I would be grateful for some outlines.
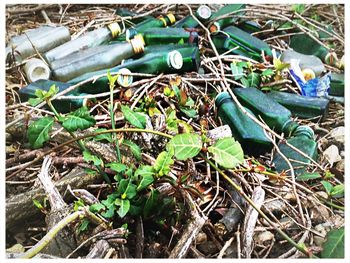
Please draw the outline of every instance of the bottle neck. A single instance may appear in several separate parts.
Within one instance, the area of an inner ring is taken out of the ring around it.
[[[303,125],[298,127],[297,127],[293,133],[293,136],[298,137],[305,137],[309,139],[314,139],[314,131],[309,127],[305,125]]]
[[[288,120],[283,124],[282,128],[282,132],[288,137],[290,137],[298,127],[299,125],[298,123],[289,119],[290,120]]]

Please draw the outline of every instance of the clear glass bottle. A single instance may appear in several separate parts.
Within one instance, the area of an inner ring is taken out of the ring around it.
[[[42,61],[42,60],[35,58],[31,58],[31,59],[27,61],[24,67],[24,71],[27,79],[29,83],[35,82],[35,81],[40,79],[44,79],[48,80],[51,76],[51,71],[47,64]]]
[[[287,142],[295,147],[304,153],[308,156],[315,160],[317,159],[317,144],[314,139],[314,132],[310,127],[306,126],[299,126],[292,135],[294,136],[288,139],[287,138]],[[306,168],[312,162],[310,160],[294,150],[284,143],[280,143],[278,146],[280,151],[284,156],[288,158],[293,168],[296,175],[304,173]],[[276,152],[273,162],[276,169],[279,173],[283,171],[289,171],[290,169],[288,164],[280,154]]]
[[[291,111],[294,116],[306,119],[316,118],[321,116],[323,120],[326,117],[328,113],[329,104],[329,100],[325,98],[303,96],[286,92],[272,91],[266,94],[267,96],[277,102]],[[313,119],[316,121],[319,119]]]
[[[142,53],[144,49],[144,41],[141,35],[137,36],[129,42],[122,42],[111,45],[104,45],[86,49],[84,50],[73,53],[69,56],[53,61],[51,64],[53,79],[65,82],[86,73],[108,68],[118,65],[125,59],[129,58],[136,54]]]
[[[61,26],[57,27],[49,26],[43,26],[38,28],[29,30],[22,34],[18,36],[13,37],[9,42],[5,52],[7,62],[13,59],[11,56],[13,50],[14,57],[14,61],[20,62],[29,57],[37,53],[36,52],[32,45],[34,45],[38,52],[42,54],[49,50],[54,49],[54,48],[63,44],[71,39],[70,33],[67,27]]]
[[[240,109],[236,104],[231,97],[229,93],[225,92],[220,92],[217,96],[215,100],[215,104],[217,108],[217,112],[223,123],[229,125],[231,129],[234,138],[239,141],[246,154],[257,155],[262,154],[272,149],[272,143],[266,136],[263,129],[244,113]],[[245,108],[248,111],[254,115],[249,109]]]
[[[53,49],[44,54],[45,59],[50,65],[54,61],[60,59],[80,50],[101,45],[108,42],[120,34],[121,30],[118,23],[111,23],[106,27],[102,27],[92,31],[90,31],[79,37]]]
[[[283,132],[287,138],[289,137],[299,125],[298,123],[291,120],[291,112],[286,108],[275,101],[259,90],[255,88],[234,88],[233,91],[242,105],[250,109],[256,116],[260,116],[264,121],[271,129],[274,129],[278,132]]]

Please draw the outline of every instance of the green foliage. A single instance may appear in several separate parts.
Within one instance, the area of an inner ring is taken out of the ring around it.
[[[141,148],[135,143],[129,140],[125,140],[125,138],[122,143],[122,144],[128,146],[126,147],[130,147],[129,148],[136,159],[138,161],[142,160],[141,159]]]
[[[109,82],[109,86],[111,90],[113,90],[115,86],[115,82],[117,81],[118,77],[118,75],[114,75],[114,76],[111,75],[109,69],[107,72],[107,77]]]
[[[154,169],[152,166],[142,165],[136,170],[134,175],[137,179],[138,178],[141,176],[142,178],[139,183],[136,190],[139,191],[140,191],[146,188],[154,182],[154,178],[155,174]]]
[[[159,154],[153,166],[155,171],[159,176],[163,176],[168,174],[170,171],[171,170],[170,165],[171,165],[175,162],[174,161],[172,158],[174,154],[174,152],[173,148],[166,151],[164,151]]]
[[[296,177],[296,180],[301,181],[306,181],[320,178],[322,177],[319,173],[315,172],[316,173],[305,173],[300,175]]]
[[[239,63],[234,63],[234,62],[230,64],[231,68],[232,74],[235,80],[237,80],[241,79],[244,75],[244,68],[240,65],[237,64]]]
[[[42,147],[44,143],[48,141],[50,137],[49,133],[52,129],[53,124],[55,120],[51,117],[44,117],[40,119],[35,121],[30,124],[27,132],[27,136],[31,147],[35,149]]]
[[[255,72],[252,72],[248,75],[247,79],[248,83],[247,81],[248,86],[245,87],[255,87],[255,88],[259,87],[261,80],[260,74],[259,74]]]
[[[323,181],[325,180],[321,181],[321,183],[324,187],[328,195],[330,195],[330,193],[333,187],[332,184],[327,181]]]
[[[78,211],[79,207],[84,207],[85,205],[82,199],[78,199],[78,200],[74,202],[74,209],[73,207],[74,211]]]
[[[41,210],[44,209],[43,205],[40,203],[41,202],[33,198],[32,200],[34,205],[39,209]]]
[[[138,128],[144,129],[146,126],[146,115],[142,113],[135,112],[133,111],[127,106],[122,105],[121,108],[122,111],[125,118],[129,123]]]
[[[84,161],[89,162],[87,163],[92,162],[93,162],[95,166],[99,166],[103,164],[103,163],[102,159],[97,156],[92,154],[88,151],[83,151],[83,157]]]
[[[35,94],[37,98],[30,98],[28,101],[29,104],[34,107],[43,101],[47,100],[51,98],[56,94],[58,93],[59,89],[54,85],[52,85],[49,89],[48,91],[40,90],[42,89],[37,89],[35,92]]]
[[[226,137],[228,138],[223,138],[216,141],[214,145],[208,147],[208,151],[214,155],[214,160],[220,165],[225,168],[233,168],[242,163],[244,159],[244,156],[243,151],[240,144],[231,137]]]
[[[344,197],[344,190],[345,192],[344,184],[341,184],[334,186],[331,191],[330,194],[330,195],[335,198],[339,198]]]
[[[88,228],[89,223],[90,223],[88,219],[84,218],[83,218],[80,224],[78,229],[78,233],[80,233],[87,230]]]
[[[166,119],[166,124],[167,130],[172,132],[177,133],[179,125],[181,125],[182,129],[187,133],[189,133],[193,132],[193,129],[191,125],[182,120],[179,120],[176,116],[176,112],[175,110],[171,110],[168,114],[168,115]]]
[[[100,212],[100,211],[105,209],[105,206],[103,204],[99,203],[96,203],[91,205],[90,204],[89,211],[94,213],[96,212]]]
[[[117,211],[118,215],[122,218],[127,214],[130,208],[130,200],[126,199],[119,199],[119,198],[115,200],[116,207],[117,206],[119,206],[119,209]]]
[[[175,157],[179,160],[186,160],[186,159],[195,157],[201,150],[202,148],[202,142],[201,138],[198,134],[192,133],[182,133],[184,134],[179,134],[175,136],[171,139],[167,145],[167,149],[168,151],[172,148],[174,149],[174,153]]]
[[[112,133],[103,133],[105,134],[100,134],[95,136],[94,139],[96,141],[104,141],[104,140],[109,142],[112,143],[113,141],[111,134]],[[97,128],[99,129],[95,129],[94,132],[96,133],[108,130],[104,128]]]
[[[295,13],[296,12],[300,14],[304,12],[302,11],[304,11],[306,7],[305,4],[294,4],[292,5],[292,9]]]
[[[90,114],[88,108],[85,106],[82,107],[73,112],[68,114],[64,119],[62,125],[67,131],[73,132],[79,129],[83,130],[95,125],[96,121]]]
[[[149,217],[149,216],[155,208],[156,207],[158,202],[157,203],[159,196],[159,191],[155,190],[156,189],[151,189],[151,191],[150,195],[145,204],[145,206],[143,212],[145,218]]]
[[[321,257],[324,258],[344,258],[344,247],[345,235],[345,231],[344,227],[341,228],[332,230],[327,234],[326,241],[323,245],[323,250],[321,253]]]

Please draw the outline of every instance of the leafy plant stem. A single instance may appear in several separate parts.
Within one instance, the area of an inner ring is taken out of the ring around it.
[[[201,154],[201,157],[213,168],[217,171],[218,171],[221,176],[236,189],[241,196],[264,218],[270,225],[292,245],[300,251],[309,257],[314,258],[318,258],[310,252],[305,249],[304,246],[297,244],[296,242],[280,229],[275,226],[274,224],[265,213],[260,210],[250,198],[243,192],[242,188],[238,185],[230,178],[220,169],[211,161],[203,154]]]
[[[46,100],[47,104],[50,108],[54,114],[57,120],[61,123],[62,123],[61,119],[61,115],[57,112],[50,99]],[[81,150],[83,151],[87,150],[85,146],[81,140],[78,140],[77,143],[78,143]],[[68,133],[74,138],[76,138],[76,135],[72,132],[67,130]]]
[[[114,105],[113,100],[114,102],[113,95],[114,85],[110,85],[110,104],[109,106],[110,110],[111,126],[113,130],[115,129],[115,125],[114,110]],[[118,162],[121,162],[121,156],[119,147],[119,143],[115,132],[114,134],[113,132],[112,136],[113,140],[115,143],[116,150]]]

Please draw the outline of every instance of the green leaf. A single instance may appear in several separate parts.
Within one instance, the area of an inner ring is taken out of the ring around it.
[[[244,75],[243,71],[243,67],[240,66],[239,67],[237,63],[231,63],[231,69],[234,79],[237,80],[241,79]]]
[[[83,151],[83,159],[87,162],[91,162],[91,161],[93,162],[95,166],[101,166],[99,165],[103,164],[103,162],[101,158],[97,157],[97,156],[92,154],[88,151]]]
[[[89,206],[89,211],[93,213],[99,213],[100,211],[105,209],[105,206],[101,203],[96,203]]]
[[[154,168],[155,172],[159,174],[159,176],[167,175],[170,171],[170,164],[171,166],[174,162],[174,160],[172,158],[174,154],[174,151],[172,150],[168,151],[164,151],[159,154],[154,164]]]
[[[296,180],[301,181],[306,181],[315,179],[323,177],[318,173],[316,172],[314,173],[305,173],[296,177]]]
[[[195,118],[197,115],[197,111],[194,109],[181,106],[179,106],[180,111],[184,113],[187,117],[191,118]]]
[[[305,4],[293,4],[292,6],[292,10],[300,14],[305,10]]]
[[[101,141],[105,140],[111,143],[113,142],[113,140],[111,134],[112,133],[107,133],[103,134],[100,134],[93,137],[94,140],[97,141]],[[108,130],[104,128],[99,128],[94,130],[95,133],[103,131],[104,131]]]
[[[145,165],[140,166],[137,170],[136,170],[134,174],[134,179],[135,177],[137,181],[141,176],[147,175],[148,176],[153,176],[155,175],[155,171],[153,167],[154,166]]]
[[[253,72],[249,74],[247,79],[249,83],[249,87],[258,87],[260,85],[261,79],[260,75],[257,73]]]
[[[121,108],[121,109],[126,120],[132,124],[134,126],[138,128],[144,129],[146,126],[146,115],[142,113],[134,112],[127,106],[122,105]]]
[[[69,114],[65,117],[63,122],[62,125],[65,129],[72,132],[77,130],[79,129],[83,130],[95,125],[96,121],[90,114],[87,107],[85,106],[84,106]]]
[[[326,238],[326,242],[323,245],[323,250],[321,253],[321,257],[324,258],[344,258],[344,244],[345,234],[344,227],[342,227],[342,228],[329,231]]]
[[[37,106],[39,104],[43,101],[41,98],[30,98],[28,101],[29,105],[31,105],[33,107]]]
[[[102,216],[106,218],[112,218],[114,215],[116,207],[114,205],[110,205],[112,206],[109,206],[107,211],[101,213]]]
[[[134,185],[129,179],[129,183],[125,191],[122,196],[122,199],[131,199],[136,196],[137,192],[136,191],[136,185]]]
[[[140,161],[141,159],[141,154],[142,154],[140,146],[133,142],[129,140],[125,140],[125,138],[122,143],[124,145],[125,145],[130,148],[130,149],[137,161]]]
[[[130,201],[127,199],[118,199],[120,198],[116,199],[115,204],[120,207],[119,208],[117,212],[120,217],[123,218],[128,212],[130,208]]]
[[[111,163],[109,163],[104,166],[108,167],[114,171],[118,173],[122,173],[125,172],[128,167],[125,164],[113,162]]]
[[[73,207],[74,211],[78,211],[79,207],[81,207],[85,206],[84,201],[82,199],[78,199],[78,200],[74,202],[74,209]]]
[[[111,76],[113,75],[110,74],[110,70],[108,70],[107,73],[107,77],[109,82],[109,86],[112,91],[115,86],[115,83],[118,78],[118,75]]]
[[[123,179],[119,181],[118,187],[116,193],[117,196],[121,196],[124,192],[125,193],[126,190],[129,184],[130,179]]]
[[[202,142],[201,138],[198,134],[192,133],[185,133],[181,134],[178,134],[171,139],[166,146],[168,151],[169,151],[170,148],[174,148],[174,153],[175,157],[179,160],[186,160],[186,159],[195,157],[201,150],[202,148]]]
[[[87,230],[89,223],[90,223],[88,219],[84,218],[82,219],[84,220],[82,220],[78,229],[78,233],[82,232]]]
[[[275,58],[274,60],[273,58],[273,64],[274,66],[277,71],[281,71],[290,67],[290,64],[288,63],[282,63],[280,59]]]
[[[274,71],[271,69],[268,69],[264,70],[261,74],[261,76],[268,76],[266,77],[274,75]]]
[[[250,84],[247,78],[243,77],[240,79],[240,80],[243,86],[247,88],[251,87],[249,86]]]
[[[327,181],[323,181],[325,180],[321,181],[321,183],[324,187],[328,195],[330,195],[331,192],[333,188],[332,184]]]
[[[344,197],[344,190],[345,192],[344,184],[341,184],[334,186],[331,191],[330,194],[330,195],[335,198],[339,198]]]
[[[55,120],[51,117],[44,117],[40,119],[31,123],[28,129],[27,134],[28,139],[30,144],[32,148],[36,149],[42,147],[44,143],[48,141],[50,137],[49,134],[52,128],[54,121]]]
[[[137,187],[136,191],[140,191],[146,188],[154,182],[154,178],[153,175],[147,174],[143,174],[142,177],[142,179]]]
[[[38,209],[42,210],[43,208],[42,204],[40,203],[41,202],[35,199],[32,199],[32,200],[34,204]]]
[[[145,204],[143,213],[145,218],[149,217],[149,216],[154,208],[157,206],[159,194],[158,190],[152,189],[150,195]]]
[[[212,153],[214,156],[214,160],[220,165],[224,167],[225,168],[233,168],[242,163],[244,159],[244,154],[242,149],[240,143],[236,141],[232,137],[228,137],[226,138],[220,139],[216,141],[214,145],[208,147],[208,151]]]

